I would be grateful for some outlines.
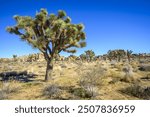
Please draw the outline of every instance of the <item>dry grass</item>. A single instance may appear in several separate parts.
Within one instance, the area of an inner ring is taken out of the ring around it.
[[[55,99],[59,99],[60,91],[60,89],[58,85],[56,84],[48,84],[50,85],[45,86],[42,92],[44,96],[45,96],[51,99],[54,98]]]
[[[94,65],[94,66],[87,67],[85,71],[83,72],[81,72],[80,77],[79,84],[81,88],[80,88],[78,92],[81,93],[82,98],[83,96],[83,95],[88,97],[86,98],[92,98],[92,99],[98,95],[99,94],[98,89],[99,91],[99,87],[101,87],[103,82],[102,80],[105,78],[106,78],[107,73],[107,69],[103,68],[102,67],[98,65]]]
[[[10,81],[12,82],[2,83],[1,82],[0,93],[0,99],[8,99],[10,94],[18,92],[20,90],[21,84],[19,82],[15,81]]]
[[[134,84],[130,86],[125,89],[122,90],[122,92],[132,96],[139,97],[137,98],[149,100],[150,98],[150,87],[148,86],[143,86],[139,84]]]
[[[122,71],[123,65],[123,63],[119,62],[121,63],[117,63],[114,65],[114,69],[115,67],[118,71]]]
[[[117,63],[112,67],[109,62],[94,62],[90,63],[84,62],[65,62],[59,61],[61,62],[57,62],[54,71],[54,81],[50,81],[50,83],[46,83],[43,81],[45,72],[45,62],[21,63],[16,64],[6,63],[1,63],[0,71],[10,71],[10,70],[14,71],[21,70],[19,71],[28,70],[29,72],[36,73],[37,75],[33,81],[32,81],[24,83],[11,81],[5,83],[1,82],[0,83],[0,99],[17,99],[21,100],[24,99],[31,100],[29,99],[35,100],[40,99],[148,99],[146,98],[142,98],[139,96],[130,95],[126,93],[118,92],[118,90],[125,89],[126,89],[131,86],[133,90],[133,84],[136,84],[136,82],[131,80],[131,82],[124,82],[124,79],[126,79],[126,77],[131,77],[125,73],[122,69],[124,68],[125,64],[121,63]],[[147,77],[148,72],[144,71],[140,71],[136,69],[138,68],[138,63],[134,62],[131,65],[133,69],[133,74],[130,74],[137,80],[143,77]],[[147,79],[141,82],[145,82],[140,85],[143,89],[142,91],[146,90],[150,81]],[[135,68],[137,71],[135,73]],[[11,68],[9,67],[7,66],[11,66]],[[135,90],[132,92],[136,92]]]

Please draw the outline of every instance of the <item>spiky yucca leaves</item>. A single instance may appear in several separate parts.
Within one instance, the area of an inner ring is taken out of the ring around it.
[[[95,54],[93,50],[89,50],[85,51],[86,56],[87,60],[93,61],[92,60],[95,56]]]
[[[43,53],[45,58],[47,62],[47,67],[45,80],[51,79],[49,78],[52,76],[48,75],[53,68],[53,60],[57,54],[61,52],[62,51],[73,53],[77,52],[75,48],[81,48],[86,46],[85,38],[85,34],[83,31],[84,27],[83,24],[73,24],[71,23],[71,19],[67,16],[65,12],[61,10],[59,10],[57,15],[53,14],[48,15],[48,13],[46,9],[41,9],[39,13],[36,13],[35,17],[33,18],[29,16],[14,16],[14,18],[16,21],[16,25],[11,27],[7,27],[7,31],[10,33],[16,34],[16,35],[20,36],[21,39],[26,41],[31,45],[36,48],[37,48]]]

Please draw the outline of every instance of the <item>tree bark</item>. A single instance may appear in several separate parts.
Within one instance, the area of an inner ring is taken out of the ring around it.
[[[121,57],[119,55],[118,57],[118,62],[122,61],[121,60]]]
[[[129,64],[131,60],[130,57],[131,56],[128,56],[128,60]]]
[[[45,80],[46,82],[52,79],[53,65],[53,60],[48,60],[47,62],[47,66],[46,71]]]

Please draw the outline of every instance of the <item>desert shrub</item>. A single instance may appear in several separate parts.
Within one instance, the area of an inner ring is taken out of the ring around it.
[[[139,63],[145,63],[147,61],[143,60],[140,60]]]
[[[13,82],[3,83],[3,85],[2,90],[7,93],[7,94],[16,92],[20,89],[21,85],[19,82],[11,81]]]
[[[3,59],[0,58],[0,63],[3,63]]]
[[[117,71],[113,69],[110,69],[108,73],[108,78],[112,78],[110,79],[112,80],[107,83],[114,84],[117,82],[123,81],[122,80],[124,77],[124,73],[121,71]]]
[[[39,86],[43,86],[43,83],[41,82],[28,82],[23,85],[26,87]]]
[[[115,64],[114,68],[117,68],[119,72],[120,71],[121,71],[123,67],[123,64],[122,63],[119,63]]]
[[[135,72],[136,70],[137,72],[139,64],[136,62],[131,62],[130,64]]]
[[[148,73],[147,76],[148,79],[150,79],[150,73]]]
[[[0,100],[3,100],[8,98],[6,93],[2,90],[0,90]]]
[[[141,71],[145,71],[149,72],[150,70],[150,64],[143,64],[145,65],[141,65],[139,69]]]
[[[110,60],[110,65],[113,66],[117,64],[117,61],[113,60],[111,62]]]
[[[43,95],[48,97],[50,98],[54,97],[52,98],[58,98],[60,94],[60,89],[58,85],[52,84],[50,84],[46,86],[45,87],[43,91]]]
[[[109,72],[108,77],[117,78],[117,79],[121,79],[123,76],[122,72],[115,71],[113,70],[109,70]]]
[[[98,95],[98,93],[96,92],[90,91],[84,88],[80,88],[82,87],[70,90],[70,94],[71,92],[72,94],[81,98],[88,99],[90,99]]]
[[[105,78],[106,73],[106,69],[103,68],[99,66],[94,66],[92,67],[88,67],[84,72],[83,70],[80,76],[79,86],[80,84],[81,88],[85,89],[83,90],[90,95],[91,95],[91,98],[93,98],[98,94],[98,90],[97,86],[103,85],[102,84],[102,79]]]
[[[127,94],[133,96],[143,99],[150,99],[150,87],[144,87],[138,84],[133,84],[132,86],[125,88],[127,89],[122,90],[122,92]]]
[[[124,66],[125,67],[121,70],[125,73],[124,77],[120,80],[122,81],[129,82],[135,81],[133,74],[133,70],[132,66],[128,65]]]
[[[115,68],[119,70],[117,71],[121,71],[122,69],[123,63],[122,62],[112,61],[110,62],[111,68]]]
[[[125,82],[129,83],[137,81],[136,80],[134,76],[133,70],[132,66],[128,65],[124,65],[126,66],[123,66],[121,71],[117,71],[111,70],[109,72],[109,77],[112,77],[113,79],[114,80],[110,83],[115,83],[119,81]]]
[[[10,61],[8,59],[0,58],[0,63],[8,63]]]
[[[7,99],[9,96],[9,94],[17,92],[20,88],[22,86],[17,82],[9,82],[7,83],[3,83],[0,90],[0,99],[2,100],[3,99]]]

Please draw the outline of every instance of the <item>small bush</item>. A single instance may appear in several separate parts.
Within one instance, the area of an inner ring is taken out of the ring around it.
[[[0,100],[3,100],[8,98],[6,92],[5,92],[2,90],[0,90]]]
[[[138,84],[135,84],[123,90],[122,91],[122,92],[127,94],[130,95],[143,99],[150,99],[150,87],[143,87]]]
[[[148,64],[144,65],[141,65],[139,69],[141,71],[145,71],[149,72],[150,70],[150,65]]]
[[[60,93],[60,89],[57,85],[53,84],[49,85],[48,85],[44,88],[43,92],[43,96],[44,95],[51,98],[54,97],[55,98],[59,97]]]
[[[130,65],[132,66],[133,70],[136,70],[137,72],[139,64],[136,62],[131,62]]]
[[[75,88],[77,89],[73,89],[70,91],[72,94],[81,98],[85,98],[83,99],[87,98],[90,99],[98,95],[97,94],[97,93],[90,90],[89,92],[87,89],[81,88]]]
[[[114,68],[117,68],[119,72],[120,70],[121,72],[123,65],[122,63],[118,63],[114,65]]]
[[[97,89],[98,89],[97,86],[101,86],[102,84],[102,79],[105,77],[106,73],[106,69],[103,68],[99,66],[93,66],[95,67],[90,67],[85,70],[83,74],[82,72],[80,76],[81,76],[79,86],[80,84],[81,88],[83,88],[87,94],[88,92],[88,94],[92,96],[89,97],[93,98],[98,94]]]
[[[1,88],[0,91],[0,99],[2,100],[3,99],[7,99],[9,96],[9,94],[17,92],[20,88],[20,84],[16,82],[10,82],[6,83],[3,83]]]
[[[110,69],[109,74],[108,76],[113,78],[117,78],[119,81],[123,76],[122,72],[114,71],[115,70],[111,70]]]
[[[122,69],[125,74],[123,78],[122,80],[121,78],[121,81],[130,82],[135,81],[133,73],[133,69],[132,66],[128,65],[126,66]]]

